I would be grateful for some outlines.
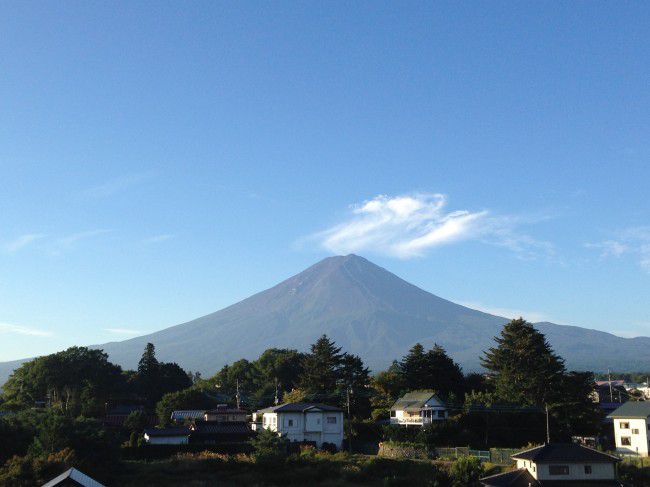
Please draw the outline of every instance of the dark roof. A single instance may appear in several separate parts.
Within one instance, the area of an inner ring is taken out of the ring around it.
[[[192,433],[205,434],[246,434],[251,433],[251,429],[247,423],[225,422],[197,422],[192,425]]]
[[[62,484],[67,481],[73,481],[77,485],[84,487],[105,487],[105,486],[75,468],[71,468],[43,485],[42,487],[54,487]],[[68,483],[64,484],[68,486]]]
[[[609,413],[608,418],[629,419],[646,419],[650,414],[650,401],[629,401],[623,404],[610,414]]]
[[[545,480],[541,482],[541,486],[544,487],[622,487],[625,485],[617,480],[573,480],[569,481],[563,480],[555,480],[551,481]]]
[[[391,410],[397,410],[418,411],[423,408],[424,408],[427,401],[434,397],[439,401],[443,403],[436,395],[434,391],[425,390],[423,391],[415,391],[407,393],[395,402],[391,408]]]
[[[579,462],[602,463],[611,463],[620,461],[619,458],[596,450],[573,443],[552,443],[520,452],[512,455],[513,459],[529,460],[538,463],[556,462],[575,463]]]
[[[206,412],[203,410],[176,410],[171,413],[171,420],[193,419],[202,418]]]
[[[336,412],[344,412],[341,408],[336,407],[318,403],[289,403],[280,405],[267,408],[257,411],[259,413],[286,412],[304,412],[310,409],[317,408],[325,411]]]
[[[188,427],[172,427],[170,428],[163,428],[145,429],[144,433],[151,437],[156,437],[179,436],[187,436],[191,433]]]
[[[108,411],[107,415],[128,415],[133,412],[138,411],[144,411],[144,407],[140,405],[126,405],[118,405],[112,408]]]
[[[241,409],[233,408],[219,408],[218,406],[218,408],[205,411],[205,414],[247,414],[245,410]]]
[[[537,487],[541,485],[526,468],[520,469],[500,474],[494,475],[480,479],[481,484],[486,487]]]

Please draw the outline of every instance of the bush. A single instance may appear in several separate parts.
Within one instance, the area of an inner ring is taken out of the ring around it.
[[[479,479],[483,473],[483,467],[479,459],[475,457],[465,456],[460,456],[452,465],[450,471],[450,475],[452,479],[452,485],[455,487],[465,487],[475,485],[477,485]]]

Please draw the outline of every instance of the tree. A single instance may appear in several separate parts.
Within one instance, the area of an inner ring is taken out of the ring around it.
[[[98,416],[103,413],[104,405],[110,395],[125,390],[126,384],[120,367],[109,362],[107,354],[100,350],[95,350],[84,347],[72,347],[67,350],[35,359],[25,363],[13,372],[4,387],[4,396],[8,407],[12,409],[22,409],[33,406],[35,401],[45,401],[52,407],[73,416],[83,413],[90,416]]]
[[[254,363],[258,371],[258,390],[254,396],[258,407],[263,407],[268,406],[274,403],[277,388],[279,400],[283,400],[283,393],[294,389],[298,384],[300,376],[302,372],[302,363],[304,359],[304,354],[300,353],[295,350],[271,348],[266,350],[262,354]]]
[[[389,410],[396,400],[405,392],[406,388],[404,377],[397,367],[392,366],[388,370],[380,372],[371,379],[371,387],[374,393],[371,399],[371,405],[373,410],[372,415],[374,420],[389,418]]]
[[[149,408],[153,408],[157,402],[161,399],[164,394],[188,388],[192,385],[192,381],[186,372],[177,363],[169,363],[159,362],[156,357],[155,347],[151,342],[147,344],[138,365],[138,370],[134,380],[135,386],[138,393],[145,398]]]
[[[478,485],[478,482],[483,473],[483,467],[479,458],[468,456],[461,456],[451,466],[450,472],[453,487],[469,487],[474,485]]]
[[[434,347],[425,354],[424,360],[425,388],[431,389],[437,391],[439,395],[449,402],[453,395],[456,399],[461,398],[464,391],[464,378],[460,366],[449,357],[444,349],[436,343]]]
[[[539,406],[558,401],[562,393],[561,389],[565,368],[563,359],[555,354],[542,333],[538,332],[531,324],[520,318],[505,325],[500,335],[494,339],[498,345],[489,349],[481,359],[482,365],[488,372],[490,381],[494,386],[496,395],[504,402],[528,406]]]
[[[175,410],[205,410],[217,407],[218,401],[208,395],[203,391],[196,388],[187,389],[165,394],[156,405],[156,413],[162,426],[168,426],[171,421],[171,413]]]
[[[328,402],[332,402],[334,394],[336,390],[343,358],[340,347],[337,347],[334,342],[325,335],[322,335],[311,347],[311,351],[305,358],[303,362],[303,373],[300,378],[300,388],[322,400]]]
[[[275,468],[286,459],[288,452],[288,447],[289,443],[287,439],[268,429],[262,429],[250,442],[254,449],[254,457],[255,461],[265,467]]]
[[[403,374],[405,384],[408,390],[426,389],[428,381],[427,379],[426,372],[427,367],[426,362],[427,361],[424,348],[420,343],[416,343],[403,358],[400,364],[401,373]]]
[[[370,410],[370,393],[369,389],[370,383],[369,369],[363,363],[360,357],[356,355],[345,353],[342,358],[339,373],[339,395],[341,398],[339,405],[346,407],[349,394],[351,417],[362,418],[368,417]]]
[[[151,343],[147,343],[144,351],[138,364],[138,374],[143,377],[157,374],[156,373],[159,365],[158,359],[157,361],[155,350],[155,346]]]

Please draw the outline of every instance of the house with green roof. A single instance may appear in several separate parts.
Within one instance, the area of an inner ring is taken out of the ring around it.
[[[648,456],[650,449],[650,401],[628,401],[612,412],[607,417],[613,420],[614,428],[615,443],[617,452],[642,456]]]
[[[448,409],[444,402],[431,390],[409,392],[396,401],[391,408],[390,413],[390,423],[405,426],[421,426],[448,419]]]

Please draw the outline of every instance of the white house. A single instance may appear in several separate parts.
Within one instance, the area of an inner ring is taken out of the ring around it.
[[[433,422],[442,421],[448,418],[448,411],[443,401],[432,391],[414,391],[406,394],[395,402],[390,411],[390,423],[407,426],[409,425],[422,426]]]
[[[319,448],[325,443],[330,443],[335,445],[337,449],[341,449],[344,435],[344,418],[342,409],[327,405],[311,403],[289,403],[263,409],[253,414],[253,429],[263,428],[276,432],[292,441],[306,441],[315,442]]]
[[[567,487],[623,487],[622,483],[617,480],[617,464],[620,460],[616,457],[599,451],[576,444],[569,443],[565,444],[551,443],[520,452],[512,456],[516,463],[517,469],[512,471],[479,479],[483,487],[517,487],[521,486],[536,487],[558,486]]]
[[[648,456],[650,448],[650,439],[649,435],[650,427],[650,401],[628,401],[607,416],[613,420],[614,426],[616,452],[633,454],[641,456]]]
[[[173,427],[171,428],[163,428],[145,429],[144,436],[145,441],[150,444],[187,444],[189,441],[189,437],[191,432],[188,427]]]
[[[74,468],[70,468],[65,472],[46,483],[41,486],[44,487],[71,486],[86,487],[105,487],[104,485],[78,470]]]

